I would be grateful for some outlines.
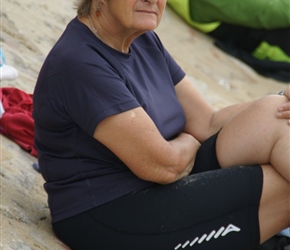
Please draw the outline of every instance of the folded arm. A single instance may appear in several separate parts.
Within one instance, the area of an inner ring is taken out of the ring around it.
[[[112,116],[105,119],[97,126],[94,134],[94,138],[101,142],[107,147],[122,161],[129,167],[131,171],[141,179],[157,183],[164,184],[172,183],[181,178],[188,175],[192,169],[196,153],[200,145],[198,141],[193,136],[186,133],[181,133],[178,137],[171,141],[166,141],[160,133],[151,119],[142,108],[137,108]]]
[[[192,135],[201,142],[202,142],[217,132],[227,123],[243,110],[251,106],[255,102],[250,102],[239,104],[232,105],[217,111],[216,112],[213,108],[198,91],[189,80],[186,76],[181,82],[177,84],[175,88],[176,90],[177,96],[185,112],[187,122],[186,123],[185,132]],[[277,113],[277,118],[290,119],[290,106],[290,102],[288,102],[278,108]],[[284,90],[284,94],[290,101],[290,87],[287,87],[285,91]]]
[[[189,80],[186,76],[181,82],[176,85],[176,90],[177,96],[185,112],[186,118],[186,123],[185,132],[191,134],[201,142],[202,142],[208,138],[212,135],[216,133],[230,120],[238,113],[242,110],[248,107],[252,103],[239,104],[230,106],[226,108],[216,111],[213,108],[198,91]]]

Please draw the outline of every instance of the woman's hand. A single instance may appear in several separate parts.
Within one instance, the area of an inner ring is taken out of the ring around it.
[[[177,145],[181,143],[184,144],[186,143],[188,146],[186,147],[190,147],[190,145],[193,145],[194,151],[193,155],[192,153],[192,158],[190,162],[189,162],[184,170],[177,175],[175,177],[174,181],[176,181],[180,179],[189,175],[193,168],[196,156],[196,154],[201,145],[200,142],[191,135],[186,133],[181,133],[178,137],[173,140],[169,142],[174,148],[180,148],[181,144],[180,146]]]
[[[288,119],[288,123],[290,126],[290,85],[284,90],[283,94],[287,99],[288,97],[288,101],[282,105],[278,107],[277,112],[277,117],[281,119]]]

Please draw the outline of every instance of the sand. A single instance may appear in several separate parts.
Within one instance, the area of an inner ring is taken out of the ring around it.
[[[164,44],[174,57],[187,72],[192,82],[203,94],[212,105],[217,109],[224,107],[231,104],[253,100],[268,94],[277,92],[284,88],[285,84],[256,74],[253,70],[241,62],[229,56],[214,46],[212,41],[209,37],[194,30],[187,25],[169,9],[167,9],[160,27],[156,30]],[[32,164],[38,160],[22,149],[12,141],[1,135],[0,200],[0,250],[61,250],[65,249],[64,245],[56,239],[51,230],[49,211],[47,205],[47,196],[43,189],[43,180],[40,174],[33,169]],[[39,70],[47,54],[70,20],[76,15],[72,0],[1,0],[1,46],[6,57],[7,64],[16,68],[20,75],[15,81],[1,81],[1,87],[13,87],[18,88],[28,93],[33,93],[34,87]]]

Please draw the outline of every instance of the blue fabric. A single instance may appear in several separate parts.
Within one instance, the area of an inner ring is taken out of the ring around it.
[[[2,50],[2,48],[0,48],[0,67],[4,65],[5,63],[6,65],[6,60],[4,54]]]
[[[35,140],[39,155],[39,164],[41,172],[46,182],[45,187],[48,194],[48,200],[53,222],[59,221],[108,202],[133,191],[140,190],[154,184],[142,180],[138,178],[107,148],[92,137],[96,126],[106,117],[138,107],[142,107],[154,121],[164,138],[169,139],[173,138],[183,130],[185,122],[185,116],[175,94],[174,86],[186,75],[167,52],[154,32],[145,33],[134,41],[130,48],[130,54],[125,54],[115,50],[102,43],[87,27],[75,18],[67,27],[65,31],[48,56],[40,72],[34,93]]]

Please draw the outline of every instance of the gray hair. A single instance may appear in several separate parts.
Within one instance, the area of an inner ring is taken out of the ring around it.
[[[75,5],[77,10],[77,14],[81,17],[88,16],[90,14],[92,3],[93,0],[77,0],[75,3]]]

